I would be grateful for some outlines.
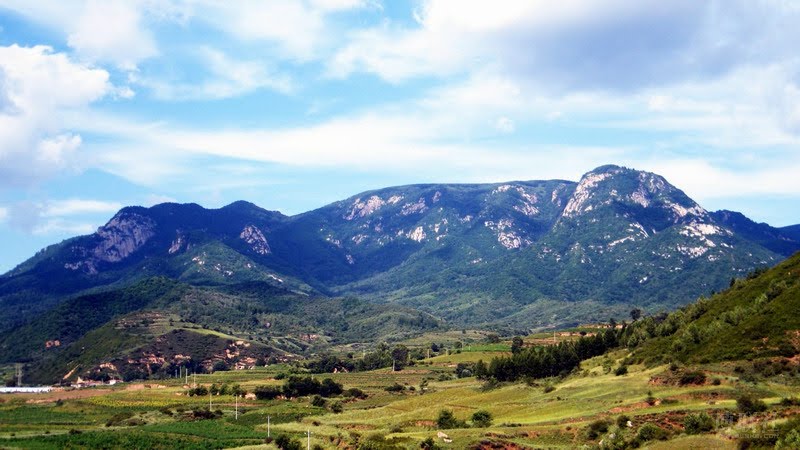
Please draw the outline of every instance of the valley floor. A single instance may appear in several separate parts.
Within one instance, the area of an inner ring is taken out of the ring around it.
[[[795,374],[745,382],[734,370],[735,364],[703,365],[707,378],[704,384],[679,386],[668,382],[670,368],[629,365],[627,374],[616,376],[613,370],[626,355],[621,351],[582,362],[581,369],[566,378],[489,386],[473,377],[454,379],[454,367],[458,362],[487,360],[500,352],[466,352],[431,358],[396,373],[389,369],[313,376],[319,379],[329,377],[349,388],[359,388],[369,395],[366,399],[331,398],[322,406],[312,406],[309,398],[265,400],[242,399],[237,414],[233,396],[188,396],[185,384],[176,379],[42,394],[9,394],[0,396],[0,447],[5,448],[112,448],[275,448],[275,441],[266,444],[268,416],[270,438],[286,434],[306,447],[308,431],[312,448],[417,448],[429,437],[440,448],[588,448],[641,435],[644,424],[656,424],[669,440],[640,440],[644,449],[737,448],[739,437],[771,432],[765,425],[780,423],[798,414],[798,405],[781,406],[781,400],[800,396],[800,383]],[[251,370],[226,372],[197,376],[197,384],[238,384],[250,393],[258,386],[283,384],[276,376],[291,369],[285,365]],[[438,430],[436,420],[444,408],[469,425],[471,415],[480,409],[490,412],[494,420],[490,426]],[[736,398],[744,392],[762,398],[770,408],[758,414],[731,416],[737,409]],[[713,421],[713,431],[689,436],[684,428],[687,415],[706,411]],[[221,410],[221,416],[188,419],[193,410],[201,411],[210,405],[212,411]],[[384,388],[398,383],[404,390],[391,393]],[[344,410],[338,414],[331,411],[333,403],[340,402]]]

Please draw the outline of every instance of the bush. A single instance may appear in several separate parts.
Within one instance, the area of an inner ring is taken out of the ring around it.
[[[342,394],[343,390],[343,386],[341,384],[337,383],[330,378],[325,378],[322,382],[319,389],[319,394],[323,397],[331,397],[336,396]]]
[[[311,405],[317,407],[324,407],[326,403],[326,401],[322,396],[318,395],[314,395],[311,400]]]
[[[437,419],[437,424],[438,428],[443,429],[465,428],[466,426],[465,422],[460,420],[456,419],[452,411],[448,410],[441,410]]]
[[[611,423],[607,420],[603,419],[599,419],[591,423],[587,427],[587,438],[591,440],[596,439],[607,432]]]
[[[618,427],[622,429],[627,427],[627,423],[630,421],[630,417],[626,415],[621,415],[616,419],[616,423]]]
[[[401,392],[405,390],[405,386],[398,384],[400,383],[393,383],[395,384],[386,387],[384,391],[391,392]]]
[[[352,388],[345,390],[343,393],[344,396],[349,397],[361,399],[366,399],[368,396],[365,392],[358,388]]]
[[[273,386],[259,386],[255,388],[254,393],[257,399],[262,400],[271,400],[276,398],[282,394],[281,389]]]
[[[475,427],[482,428],[490,427],[492,425],[493,419],[492,415],[489,411],[482,410],[474,412],[471,418],[472,422]]]
[[[745,414],[752,414],[765,411],[767,408],[766,404],[761,400],[750,395],[745,394],[737,398],[737,407],[739,411]]]
[[[298,440],[292,439],[286,435],[281,435],[276,438],[274,442],[277,447],[282,450],[301,450],[301,444]]]
[[[546,385],[544,388],[543,392],[545,393],[549,393],[554,391],[556,390],[555,386],[551,385]]]
[[[337,414],[343,412],[343,406],[341,402],[337,401],[332,403],[330,408],[332,412]]]
[[[437,445],[432,437],[427,438],[421,442],[420,447],[421,449],[430,450],[438,450],[440,447]]]
[[[679,384],[683,386],[689,384],[700,385],[704,384],[706,380],[706,376],[704,372],[700,371],[689,371],[682,374],[679,380]]]
[[[654,440],[664,440],[668,437],[668,433],[664,430],[656,425],[651,423],[644,423],[639,429],[637,433],[637,438],[640,442],[644,442]]]
[[[714,423],[712,418],[705,412],[703,412],[696,414],[690,414],[685,417],[684,422],[685,430],[687,434],[697,434],[712,431],[714,428]]]
[[[617,377],[618,376],[626,375],[628,373],[628,369],[627,366],[623,365],[619,366],[614,372],[614,373]]]

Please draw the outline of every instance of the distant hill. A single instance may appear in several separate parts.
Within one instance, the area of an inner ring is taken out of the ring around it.
[[[669,359],[690,363],[737,360],[779,356],[792,357],[800,352],[800,289],[800,252],[775,267],[765,271],[759,271],[744,279],[739,279],[728,289],[710,298],[702,299],[667,316],[645,318],[635,325],[636,331],[633,338],[644,342],[634,354],[650,361],[665,361]]]
[[[437,327],[478,327],[499,329],[536,329],[623,317],[635,306],[651,311],[670,310],[728,286],[731,279],[779,262],[800,248],[795,228],[777,229],[730,211],[709,212],[657,174],[611,165],[586,173],[578,182],[555,180],[478,184],[430,184],[393,187],[370,191],[291,217],[242,201],[214,210],[195,205],[167,203],[149,207],[124,207],[94,234],[72,238],[46,248],[0,278],[0,362],[35,359],[40,355],[68,355],[66,348],[84,340],[85,349],[115,333],[120,342],[110,353],[131,354],[176,330],[184,334],[215,330],[227,339],[246,338],[269,354],[296,354],[310,347],[297,341],[304,334],[350,342],[389,339]],[[86,366],[112,355],[52,357],[61,372],[69,360]],[[124,324],[139,320],[148,326],[128,329]],[[44,349],[47,341],[60,341],[61,347]]]

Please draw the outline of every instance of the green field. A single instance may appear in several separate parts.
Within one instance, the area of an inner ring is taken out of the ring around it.
[[[388,369],[314,376],[321,379],[329,376],[347,389],[357,387],[368,395],[366,399],[332,398],[322,407],[310,405],[310,399],[240,400],[238,420],[233,396],[211,396],[212,411],[219,410],[222,415],[209,419],[190,418],[192,411],[208,408],[209,396],[189,397],[185,386],[177,380],[143,383],[124,383],[117,386],[40,394],[8,394],[0,397],[0,448],[229,448],[233,447],[276,448],[265,442],[269,415],[271,438],[283,433],[306,444],[306,433],[311,431],[311,445],[323,448],[418,448],[423,440],[432,437],[441,448],[466,448],[481,443],[501,443],[508,448],[579,448],[609,441],[611,435],[633,437],[648,422],[665,429],[670,441],[643,441],[643,448],[735,448],[735,441],[727,438],[755,426],[755,422],[726,423],[700,435],[688,436],[682,426],[687,414],[706,412],[715,419],[736,410],[736,398],[746,391],[764,399],[770,409],[756,416],[762,424],[778,419],[792,408],[779,405],[780,399],[800,396],[800,381],[796,377],[742,381],[731,364],[699,366],[708,375],[705,384],[680,386],[660,381],[670,378],[669,367],[630,365],[628,375],[617,376],[607,368],[616,367],[627,356],[623,350],[582,362],[581,368],[565,378],[489,386],[473,377],[456,379],[451,366],[504,353],[484,350],[433,357],[396,373]],[[290,369],[287,365],[253,370],[220,372],[197,376],[197,384],[238,384],[251,393],[259,385],[281,385],[275,376]],[[465,421],[464,427],[444,430],[452,442],[437,438],[437,417],[443,408],[452,411],[457,419]],[[472,414],[480,409],[490,412],[494,421],[487,427],[470,426]],[[590,423],[604,419],[611,421],[605,432],[590,437]],[[632,426],[617,427],[616,419],[626,414]],[[396,383],[406,388],[400,392],[387,392],[385,388]],[[344,411],[334,414],[330,409],[333,402],[341,402]]]

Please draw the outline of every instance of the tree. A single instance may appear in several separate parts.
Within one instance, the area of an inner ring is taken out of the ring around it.
[[[409,352],[408,348],[403,345],[398,345],[392,350],[391,354],[394,364],[394,366],[397,370],[401,370],[405,365],[408,358]]]
[[[254,393],[257,399],[262,400],[269,400],[274,399],[281,395],[281,391],[279,388],[272,386],[259,386],[255,388]]]
[[[481,428],[485,428],[491,426],[493,419],[492,415],[489,411],[482,410],[474,412],[471,418],[472,422],[475,427]]]
[[[437,424],[438,428],[443,429],[463,428],[466,424],[462,421],[456,419],[452,411],[444,409],[446,410],[441,410],[437,419]]]
[[[286,435],[281,435],[276,438],[274,443],[279,449],[284,450],[300,450],[301,446],[300,442],[294,439],[292,439]]]
[[[642,317],[642,310],[638,308],[635,308],[630,311],[630,316],[634,322],[635,321]]]
[[[511,350],[513,354],[517,354],[518,353],[522,350],[524,343],[523,339],[519,336],[515,336],[512,340]]]
[[[329,397],[336,396],[342,394],[343,390],[343,386],[341,384],[337,383],[330,378],[325,378],[322,382],[319,389],[319,394],[323,397]]]

